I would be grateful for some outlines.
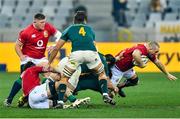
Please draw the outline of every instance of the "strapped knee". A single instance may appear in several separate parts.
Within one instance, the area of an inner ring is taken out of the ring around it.
[[[67,77],[69,78],[73,75],[74,71],[73,72],[71,71],[66,67],[63,69],[63,74]]]
[[[104,70],[104,65],[102,65],[98,68],[97,73],[98,74],[99,74],[103,72]]]

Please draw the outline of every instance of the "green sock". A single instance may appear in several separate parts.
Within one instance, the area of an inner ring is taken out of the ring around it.
[[[65,92],[66,92],[66,87],[68,87],[64,84],[60,84],[58,88],[58,92],[57,90],[58,96],[58,101],[63,101]]]
[[[45,81],[48,79],[44,77],[42,79],[42,84],[46,82]]]
[[[106,79],[103,79],[99,80],[99,83],[101,88],[102,94],[104,93],[108,93],[107,82],[107,80]]]
[[[76,101],[76,97],[73,95],[71,95],[67,97],[70,102],[75,102]]]
[[[20,76],[19,78],[18,76],[18,78],[14,83],[11,90],[9,95],[7,99],[8,99],[9,103],[11,103],[14,97],[19,91],[21,88],[22,81]]]

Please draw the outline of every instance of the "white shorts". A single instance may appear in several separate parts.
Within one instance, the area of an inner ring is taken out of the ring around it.
[[[76,70],[78,66],[83,63],[86,63],[89,69],[93,69],[98,66],[101,62],[101,60],[97,52],[88,50],[84,51],[75,51],[70,54],[69,59],[69,60],[66,66],[70,68],[75,70],[75,68]]]
[[[79,80],[79,78],[81,74],[81,68],[79,65],[76,71],[75,71],[68,81],[73,87],[74,88],[76,88]],[[68,62],[68,57],[66,57],[62,59],[61,60],[58,64],[56,68],[61,74],[63,74],[63,70],[65,66]]]
[[[47,62],[48,64],[48,59],[46,57],[40,58],[42,59],[38,59],[32,58],[27,56],[25,59],[26,60],[21,61],[21,65],[25,64],[30,61],[37,65],[38,64],[42,63],[43,62]]]
[[[126,70],[128,71],[123,72],[117,68],[115,67],[117,66],[113,66],[111,69],[112,75],[111,80],[114,86],[118,86],[117,85],[123,77],[127,79],[131,78],[135,75],[135,71],[132,69]]]
[[[28,99],[29,104],[31,108],[40,109],[45,109],[50,108],[49,99],[48,100],[47,89],[47,84],[45,83],[43,84],[42,84],[38,86],[35,87],[30,93]]]

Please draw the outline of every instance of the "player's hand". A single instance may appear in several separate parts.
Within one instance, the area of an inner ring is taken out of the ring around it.
[[[119,55],[115,57],[116,61],[118,61],[124,58],[123,55],[123,53],[126,51],[122,51]]]
[[[48,46],[46,50],[48,50],[46,51],[50,53],[54,48],[54,46]]]
[[[116,95],[119,91],[118,87],[114,87],[114,92]]]
[[[20,55],[20,60],[23,61],[26,59],[27,55],[22,55],[21,57]]]
[[[168,74],[167,77],[169,80],[176,80],[178,78],[172,75],[173,74]]]

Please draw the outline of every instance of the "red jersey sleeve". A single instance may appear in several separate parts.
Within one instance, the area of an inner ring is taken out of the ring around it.
[[[28,36],[27,35],[24,31],[23,29],[19,34],[18,40],[22,43],[24,44]]]
[[[47,70],[45,67],[41,66],[34,66],[32,70],[35,72],[39,73],[42,72],[46,72],[50,71],[49,67]]]
[[[57,30],[52,24],[48,23],[46,24],[48,25],[50,34],[53,35],[55,34]]]
[[[38,72],[37,73],[43,72],[43,67],[41,66],[34,66],[30,69],[34,72]]]

